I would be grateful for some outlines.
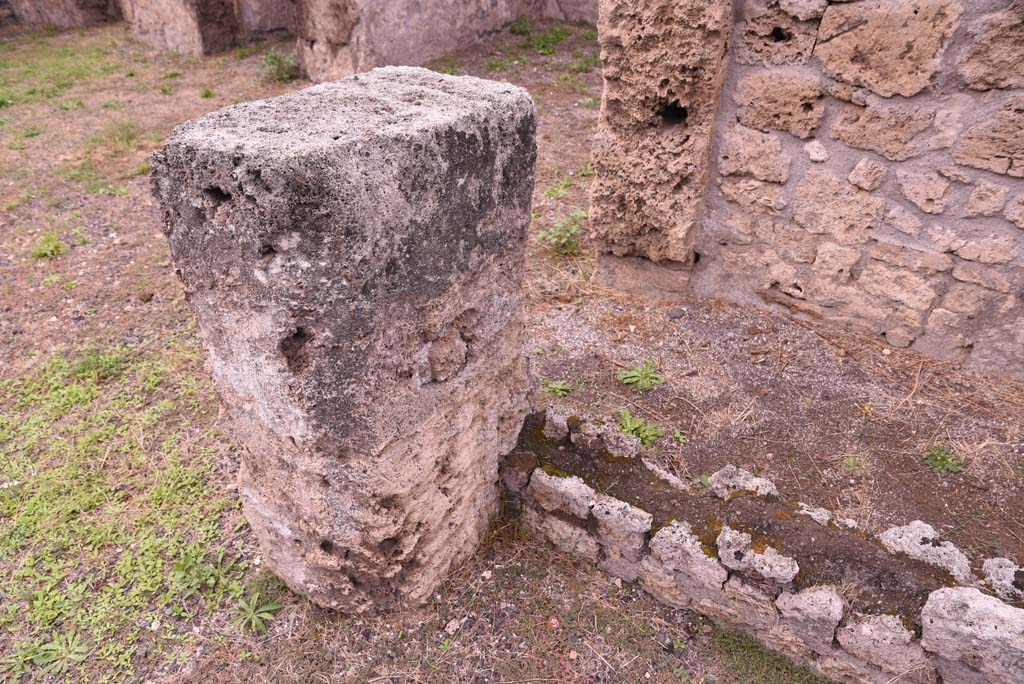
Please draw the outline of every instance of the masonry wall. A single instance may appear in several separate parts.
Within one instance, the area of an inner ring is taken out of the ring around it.
[[[606,79],[593,205],[594,236],[604,253],[645,258],[689,270],[689,291],[823,319],[881,336],[892,345],[982,368],[1020,374],[1024,364],[1024,248],[1024,3],[1020,0],[862,0],[854,3],[819,0],[720,0],[700,4],[705,17],[719,10],[732,15],[725,30],[708,21],[690,22],[668,34],[660,25],[640,26],[640,34],[660,32],[661,41],[634,41],[630,50],[621,49],[623,28],[637,24],[637,7],[655,17],[692,4],[665,0],[604,0],[600,29]],[[652,56],[671,51],[685,55],[704,54],[682,73],[714,85],[718,69],[725,70],[717,92],[685,91],[677,104],[687,114],[670,133],[689,144],[652,170],[649,161],[666,157],[666,123],[656,121],[656,97],[666,84]],[[608,139],[638,141],[626,155]],[[717,63],[708,58],[724,42],[726,55]],[[648,121],[634,114],[646,107]]]

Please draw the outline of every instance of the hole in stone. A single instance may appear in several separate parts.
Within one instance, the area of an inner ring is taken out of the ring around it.
[[[280,352],[284,356],[289,370],[293,372],[301,371],[308,364],[308,353],[306,349],[308,343],[314,335],[300,325],[289,335],[282,339],[279,345]]]
[[[231,199],[231,195],[217,187],[212,186],[203,190],[204,197],[212,203],[215,207],[228,201]]]
[[[393,557],[399,548],[399,541],[397,537],[389,537],[380,543],[379,548],[382,554],[387,558]]]
[[[791,40],[793,36],[791,32],[778,26],[772,28],[770,35],[770,37],[773,42],[783,42]]]
[[[1024,591],[1024,569],[1019,569],[1015,571],[1013,584],[1018,590]]]
[[[301,545],[301,540],[299,539],[294,539],[292,540],[294,545],[299,546]]]
[[[688,109],[679,103],[673,101],[661,105],[657,113],[665,125],[670,126],[682,124],[686,123],[688,116]]]
[[[271,262],[278,251],[270,244],[265,244],[260,247],[258,252],[261,265],[265,266]]]
[[[695,251],[693,254],[693,264],[695,265],[699,262],[701,258],[701,254],[700,253]]]
[[[806,102],[801,105],[801,107],[804,112],[808,112],[812,111],[813,107],[813,103]]]
[[[324,553],[331,554],[334,550],[334,546],[332,542],[325,539],[320,542],[320,548]]]

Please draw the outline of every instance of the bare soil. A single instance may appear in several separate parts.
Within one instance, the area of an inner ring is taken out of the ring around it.
[[[540,379],[568,381],[574,391],[547,401],[571,405],[586,415],[616,420],[622,408],[659,424],[666,434],[649,449],[652,458],[684,479],[696,480],[730,462],[773,478],[785,496],[835,510],[873,532],[920,517],[975,554],[1004,554],[1024,562],[1024,387],[1008,380],[978,376],[847,333],[713,301],[656,302],[603,290],[593,283],[595,259],[584,238],[579,255],[558,256],[539,237],[568,213],[588,207],[590,144],[596,127],[601,82],[592,27],[548,23],[532,29],[548,41],[505,33],[432,66],[441,70],[510,81],[528,88],[539,106],[539,156],[527,284],[535,366]],[[156,204],[149,194],[147,158],[175,124],[237,101],[280,94],[308,83],[270,83],[261,77],[265,47],[196,60],[150,51],[131,41],[122,25],[109,25],[71,33],[0,33],[0,116],[0,384],[33,377],[48,360],[87,349],[126,349],[135,355],[172,353],[168,338],[196,345],[194,324],[172,271]],[[90,644],[90,659],[66,676],[47,675],[42,681],[342,682],[499,681],[811,682],[816,680],[690,614],[661,607],[633,587],[622,586],[519,535],[512,522],[497,526],[488,544],[421,610],[383,618],[354,618],[327,614],[286,592],[258,568],[258,550],[234,510],[221,518],[222,535],[205,543],[245,562],[246,596],[258,591],[283,605],[264,636],[247,636],[233,626],[224,607],[182,615],[154,608],[170,636],[138,641],[122,666],[95,660],[103,644]],[[16,643],[82,627],[61,616],[43,629],[25,617],[31,602],[13,589],[0,596],[0,660],[12,654]],[[189,432],[217,438],[216,400],[197,362],[181,365],[197,378]],[[653,358],[668,382],[646,393],[635,393],[616,380],[617,371]],[[233,501],[234,454],[221,440],[216,470],[204,479],[208,490]],[[963,460],[964,472],[936,474],[923,462],[923,452],[936,443],[947,446]],[[157,468],[167,447],[142,433],[138,468]],[[0,556],[0,588],[15,586],[26,556]],[[0,512],[0,534],[7,534],[28,501],[16,499]],[[50,258],[32,256],[52,232],[64,249]],[[21,415],[14,399],[3,399],[0,414]]]

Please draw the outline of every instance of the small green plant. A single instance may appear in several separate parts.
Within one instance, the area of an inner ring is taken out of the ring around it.
[[[923,457],[926,463],[932,471],[938,474],[945,473],[959,473],[963,471],[964,467],[962,462],[953,451],[946,447],[941,445],[933,445],[928,447]]]
[[[564,176],[556,181],[556,183],[545,191],[545,196],[552,199],[564,197],[568,193],[568,189],[574,185],[575,181],[571,176]]]
[[[182,76],[181,72],[175,71],[171,71],[163,74],[162,78],[166,80],[173,80],[181,78]]]
[[[11,682],[19,682],[24,674],[28,673],[35,660],[40,654],[40,642],[18,642],[14,647],[14,651],[0,659],[0,672],[11,676]]]
[[[38,652],[33,661],[34,665],[42,666],[38,673],[40,675],[62,675],[67,673],[77,665],[85,661],[89,654],[89,647],[76,632],[66,634],[54,633],[51,641],[41,645]]]
[[[164,95],[170,95],[174,93],[175,89],[171,86],[166,84],[159,87],[159,92]]]
[[[110,110],[119,110],[124,108],[124,104],[122,102],[115,100],[111,100],[102,103],[101,106],[102,108]]]
[[[209,99],[214,97],[214,93],[211,89],[207,88],[201,91],[200,97],[204,99]]]
[[[657,371],[654,361],[649,359],[643,364],[634,366],[628,369],[619,372],[616,377],[621,382],[639,392],[647,391],[665,383],[665,377]]]
[[[596,32],[589,31],[581,34],[581,39],[587,41],[597,41],[597,36]]]
[[[236,61],[242,61],[257,52],[257,48],[254,46],[243,46],[234,48],[233,55]]]
[[[682,433],[679,429],[675,429],[673,433],[673,438],[681,445],[686,445],[688,441],[688,438],[686,434]]]
[[[457,67],[449,65],[442,67],[441,72],[442,73],[447,75],[456,76],[460,75],[460,71]]]
[[[581,58],[573,62],[568,65],[568,71],[575,73],[588,73],[598,66],[600,66],[600,58],[597,54],[592,56]]]
[[[533,29],[531,20],[527,17],[521,17],[513,21],[509,28],[510,32],[515,35],[529,35]]]
[[[233,624],[243,629],[260,634],[265,634],[267,630],[267,624],[281,608],[278,604],[271,603],[261,604],[259,598],[259,593],[255,593],[248,601],[244,598],[240,598],[237,606],[229,610],[229,614],[233,616]]]
[[[555,54],[557,46],[564,42],[572,36],[572,32],[562,27],[553,27],[544,32],[531,35],[528,41],[528,46],[535,50],[539,53],[545,55],[551,55]]]
[[[294,57],[290,54],[275,48],[268,51],[264,57],[264,78],[269,81],[281,83],[292,81],[298,77],[298,68]]]
[[[67,247],[60,239],[56,232],[51,231],[42,235],[39,241],[32,251],[32,256],[37,259],[49,259],[54,258],[63,254],[67,251]]]
[[[562,380],[542,380],[542,384],[544,391],[558,397],[563,397],[569,394],[574,389],[573,386]]]
[[[548,229],[539,234],[540,239],[560,255],[574,255],[578,253],[580,248],[579,241],[582,225],[587,219],[587,213],[582,210],[576,210],[565,216]]]
[[[19,135],[24,138],[31,138],[36,137],[42,134],[43,130],[42,128],[33,125],[26,128],[19,132]]]
[[[862,458],[855,455],[850,455],[843,459],[842,464],[850,473],[859,475],[866,470],[866,464]]]
[[[601,98],[597,96],[592,96],[583,102],[583,106],[590,109],[599,109],[601,102]]]
[[[579,173],[580,177],[591,177],[595,175],[595,170],[592,162],[588,161],[581,169]]]
[[[490,60],[484,63],[484,68],[490,71],[501,72],[508,70],[508,63],[504,60],[497,59],[499,60]]]
[[[64,102],[59,105],[59,108],[64,111],[72,111],[80,109],[84,106],[81,100],[76,99]]]
[[[632,416],[628,410],[624,409],[620,411],[620,431],[625,434],[635,436],[639,438],[643,447],[647,448],[656,440],[664,434],[660,427],[653,423],[645,420],[643,418]]]

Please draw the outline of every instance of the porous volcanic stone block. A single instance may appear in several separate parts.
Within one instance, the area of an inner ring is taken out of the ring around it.
[[[234,45],[239,29],[234,3],[229,0],[119,0],[124,18],[129,24],[135,38],[157,49],[169,50],[188,55],[205,55],[228,49]]]
[[[593,238],[601,252],[644,257],[657,261],[689,263],[695,230],[701,219],[709,174],[709,159],[719,93],[725,73],[727,40],[732,24],[731,3],[724,0],[601,0],[599,26],[605,88],[595,149],[596,178],[592,188],[591,222]]]
[[[10,8],[18,22],[33,24],[41,24],[63,28],[72,28],[85,26],[99,22],[117,18],[119,14],[119,9],[115,0],[10,0]]]
[[[209,349],[214,379],[242,453],[240,492],[247,517],[260,541],[267,564],[293,588],[325,606],[354,612],[424,601],[452,567],[473,553],[498,503],[498,458],[512,450],[531,401],[525,342],[522,281],[535,159],[535,112],[527,92],[511,85],[441,75],[417,68],[388,68],[268,100],[234,105],[178,127],[153,162],[153,187],[161,202],[172,257]]]

